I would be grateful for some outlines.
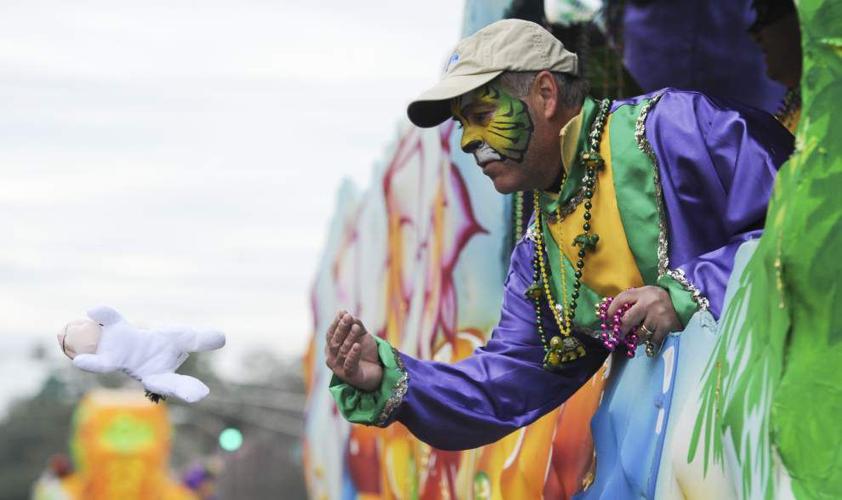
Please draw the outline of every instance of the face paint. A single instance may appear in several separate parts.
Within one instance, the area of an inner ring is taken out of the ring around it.
[[[497,84],[488,84],[452,101],[452,113],[464,128],[461,143],[462,149],[473,153],[478,164],[483,165],[490,161],[508,159],[518,162],[522,161],[532,135],[533,125],[525,102],[510,95]]]
[[[506,159],[494,149],[486,143],[482,143],[478,148],[473,151],[474,156],[477,164],[482,165],[486,164],[492,161],[501,161]]]

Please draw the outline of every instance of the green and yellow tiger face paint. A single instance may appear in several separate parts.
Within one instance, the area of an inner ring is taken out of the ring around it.
[[[454,99],[451,104],[453,116],[463,127],[461,145],[462,149],[473,153],[480,165],[489,161],[509,159],[516,162],[522,161],[530,141],[534,127],[525,102],[512,96],[494,82],[483,86],[467,94]]]

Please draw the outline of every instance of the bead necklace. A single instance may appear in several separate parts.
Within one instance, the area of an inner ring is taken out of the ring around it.
[[[525,194],[522,192],[517,192],[513,194],[514,216],[513,226],[514,230],[514,242],[516,243],[523,235],[523,216],[524,198]]]
[[[580,291],[584,265],[584,259],[588,251],[594,251],[600,236],[591,232],[591,213],[593,192],[596,186],[596,174],[605,165],[598,152],[611,101],[606,99],[600,102],[598,111],[588,136],[589,141],[580,158],[586,172],[582,180],[584,194],[583,232],[574,238],[573,245],[579,247],[578,256],[575,266],[573,288],[570,302],[567,301],[567,287],[564,257],[562,253],[560,266],[562,290],[561,304],[554,299],[550,287],[550,278],[544,256],[545,246],[543,234],[542,213],[540,205],[540,193],[536,190],[533,197],[535,220],[533,235],[535,250],[533,257],[533,282],[525,293],[535,306],[538,334],[545,351],[544,368],[550,370],[558,368],[563,363],[570,362],[585,356],[586,352],[581,342],[572,335],[574,318]],[[545,334],[541,307],[542,297],[546,300],[561,335],[553,336],[548,342]],[[560,209],[556,209],[553,219],[562,218]]]

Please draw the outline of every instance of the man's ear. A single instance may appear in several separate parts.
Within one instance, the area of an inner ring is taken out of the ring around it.
[[[559,109],[559,90],[557,82],[551,72],[545,70],[538,73],[533,81],[530,91],[533,97],[538,112],[547,120],[551,119],[562,110]]]

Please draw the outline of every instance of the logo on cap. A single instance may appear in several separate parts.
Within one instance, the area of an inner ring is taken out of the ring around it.
[[[458,52],[454,52],[451,56],[447,64],[445,69],[445,73],[449,72],[452,66],[458,62],[460,57],[459,56]]]

